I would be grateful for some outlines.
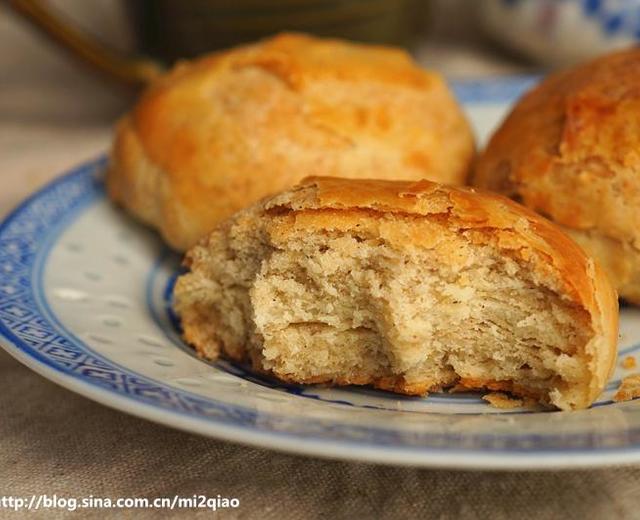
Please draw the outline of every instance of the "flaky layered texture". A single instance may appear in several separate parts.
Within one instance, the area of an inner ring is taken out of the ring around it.
[[[221,354],[237,360],[250,360],[256,369],[295,383],[365,384],[405,394],[420,395],[447,387],[504,390],[565,409],[586,408],[601,392],[614,365],[617,336],[617,297],[600,268],[570,239],[549,222],[504,197],[421,181],[417,183],[311,178],[299,186],[238,213],[187,253],[189,272],[179,278],[175,288],[176,308],[182,319],[185,339],[204,357],[214,359]]]
[[[573,69],[550,76],[520,100],[495,134],[479,160],[472,181],[474,185],[500,192],[547,216],[562,226],[579,243],[600,260],[622,298],[640,305],[640,164],[640,49],[631,49],[609,55]]]
[[[397,179],[428,178],[449,184],[464,184],[475,149],[469,125],[441,77],[418,67],[403,50],[286,34],[255,44],[234,49],[180,65],[148,89],[132,112],[118,123],[107,179],[108,194],[142,220],[158,228],[168,243],[178,250],[186,249],[223,219],[263,197],[293,186],[305,175],[314,174],[361,178],[376,170],[383,177]]]

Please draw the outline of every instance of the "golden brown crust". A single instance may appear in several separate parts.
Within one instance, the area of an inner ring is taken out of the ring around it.
[[[278,379],[293,384],[319,384],[333,386],[344,386],[355,385],[359,386],[370,385],[378,389],[400,394],[411,396],[426,396],[429,392],[441,389],[427,382],[409,383],[402,375],[396,376],[390,376],[378,378],[361,375],[353,375],[348,378],[337,378],[329,376],[317,376],[312,378],[296,379],[286,377],[278,374]],[[258,372],[266,373],[259,359],[252,362],[252,368]],[[198,344],[194,344],[198,350]]]
[[[467,121],[439,75],[421,69],[401,50],[286,34],[256,44],[240,47],[179,65],[149,88],[134,109],[117,128],[107,182],[111,196],[143,220],[159,228],[165,239],[176,249],[187,249],[222,219],[265,196],[288,188],[309,174],[355,177],[369,176],[372,170],[381,178],[431,179],[454,184],[463,184],[474,153],[473,138]]]
[[[589,378],[578,406],[587,406],[600,394],[614,367],[616,357],[618,314],[617,296],[600,267],[585,255],[582,249],[550,222],[510,200],[499,195],[467,188],[449,187],[423,180],[418,182],[344,179],[325,177],[310,177],[295,188],[260,203],[258,214],[273,243],[284,247],[288,236],[295,230],[310,232],[329,230],[376,230],[373,234],[402,247],[427,245],[438,238],[433,233],[433,219],[446,218],[448,227],[465,233],[479,244],[491,243],[506,255],[510,255],[527,263],[541,284],[552,290],[572,304],[584,327],[592,330],[591,339],[578,354],[587,362]],[[431,381],[406,381],[401,377],[354,379],[338,381],[320,377],[310,382],[338,384],[372,384],[379,388],[412,395],[421,395],[436,389]],[[540,399],[540,395],[530,396],[526,390],[509,381],[484,381],[465,379],[459,383],[468,388],[509,391],[513,394]],[[198,349],[197,333],[189,333],[190,322],[196,327],[199,319],[191,320],[188,308],[183,315],[185,331]],[[452,251],[450,263],[456,254]]]
[[[569,70],[551,75],[520,100],[494,135],[477,163],[472,179],[474,185],[500,192],[520,200],[527,206],[549,217],[567,229],[578,242],[600,260],[623,298],[640,304],[640,216],[640,119],[629,115],[640,112],[640,49],[634,48],[612,54]]]
[[[504,392],[521,397],[533,399],[538,402],[543,401],[547,396],[542,392],[534,392],[531,388],[526,388],[512,381],[502,381],[486,380],[474,378],[461,378],[456,385],[458,391],[463,389],[467,390],[489,390],[495,392]]]

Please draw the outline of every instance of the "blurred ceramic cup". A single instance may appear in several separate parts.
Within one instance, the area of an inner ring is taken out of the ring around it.
[[[523,53],[541,64],[552,67],[568,66],[595,56],[636,43],[640,38],[640,0],[483,0],[479,5],[481,20],[485,28],[496,40],[514,50]]]
[[[9,5],[41,31],[95,69],[118,81],[135,85],[144,84],[159,74],[164,67],[181,58],[190,58],[206,52],[256,40],[283,31],[307,32],[320,36],[345,38],[363,42],[399,45],[409,47],[424,24],[429,0],[154,0],[128,0],[125,4],[126,12],[131,19],[141,56],[123,56],[79,31],[50,9],[45,0],[9,0]]]

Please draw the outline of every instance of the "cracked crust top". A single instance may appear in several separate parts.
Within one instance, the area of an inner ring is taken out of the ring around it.
[[[321,39],[295,34],[284,34],[252,45],[244,46],[179,64],[147,90],[137,105],[117,126],[107,181],[110,196],[147,223],[159,228],[165,239],[176,249],[186,250],[224,218],[267,195],[284,190],[310,174],[358,178],[375,176],[391,179],[431,179],[450,184],[463,184],[474,153],[473,137],[468,122],[440,76],[419,68],[403,50]]]

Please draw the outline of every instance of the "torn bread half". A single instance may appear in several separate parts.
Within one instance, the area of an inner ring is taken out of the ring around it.
[[[214,359],[221,355],[236,360],[250,360],[255,370],[267,372],[286,382],[367,385],[404,394],[419,395],[453,386],[508,392],[566,409],[587,408],[603,390],[615,363],[618,323],[617,296],[600,267],[552,223],[502,196],[432,183],[312,177],[293,188],[233,215],[187,253],[185,262],[190,271],[179,278],[175,288],[175,308],[181,317],[185,339],[205,358]]]

